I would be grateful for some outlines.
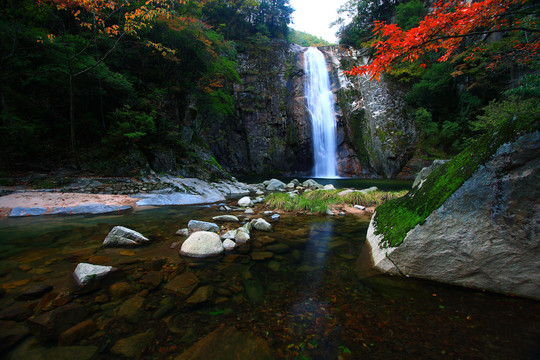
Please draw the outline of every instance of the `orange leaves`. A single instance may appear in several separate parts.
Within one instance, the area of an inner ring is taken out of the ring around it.
[[[513,31],[512,27],[519,23],[511,18],[505,18],[506,13],[509,8],[526,2],[528,0],[485,0],[471,3],[461,0],[453,0],[446,2],[441,0],[434,5],[434,10],[425,17],[418,26],[405,32],[396,25],[382,22],[375,22],[373,33],[380,39],[371,46],[375,49],[375,60],[368,65],[355,67],[344,73],[348,75],[368,75],[373,79],[378,80],[381,74],[387,71],[400,62],[416,60],[425,53],[443,51],[437,61],[448,61],[467,37],[506,30]],[[538,47],[538,39],[535,41],[517,44],[516,47],[526,48],[529,53],[536,54]]]
[[[70,11],[72,15],[81,27],[101,34],[105,34],[110,37],[115,37],[123,33],[137,36],[137,31],[147,26],[159,16],[168,16],[172,6],[172,2],[165,0],[149,0],[145,1],[144,5],[135,5],[126,0],[39,0],[40,3],[47,3],[53,5],[59,10]],[[124,22],[121,24],[110,24],[113,14],[118,12],[123,13]],[[175,3],[186,3],[182,0],[176,0]]]

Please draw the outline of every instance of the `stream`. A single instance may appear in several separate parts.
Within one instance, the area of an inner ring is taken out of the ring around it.
[[[79,332],[64,334],[68,317],[55,321],[52,334],[38,331],[26,336],[5,355],[5,359],[69,359],[77,348],[77,358],[117,359],[123,356],[145,359],[175,359],[203,337],[224,325],[265,341],[277,359],[428,359],[443,358],[466,359],[537,359],[540,334],[540,302],[407,278],[385,276],[372,270],[364,238],[371,216],[340,216],[282,215],[272,232],[253,232],[251,245],[242,247],[215,260],[196,261],[179,256],[177,243],[185,238],[174,234],[192,219],[211,221],[212,217],[223,214],[218,204],[212,206],[168,207],[151,208],[105,216],[47,216],[27,218],[0,219],[0,306],[2,318],[21,325],[47,313],[75,305],[85,308],[84,323],[88,325]],[[79,261],[112,266],[119,269],[91,292],[78,292],[72,274]],[[139,232],[151,239],[150,245],[132,249],[101,248],[101,243],[114,225],[123,225]],[[190,274],[196,284],[184,297],[171,280],[182,274]],[[49,284],[53,289],[36,298],[15,300],[24,290],[39,284]],[[131,340],[144,346],[131,345],[131,355],[122,352],[118,343],[140,333],[151,334]],[[203,298],[190,300],[194,287],[210,289]],[[213,358],[235,358],[217,354]],[[219,224],[233,228],[239,224]],[[247,347],[247,341],[236,346]]]

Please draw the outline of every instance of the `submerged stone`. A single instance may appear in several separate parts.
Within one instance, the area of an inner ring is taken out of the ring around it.
[[[30,334],[26,327],[22,325],[15,322],[9,321],[0,321],[0,351],[4,351],[12,347],[27,336]]]
[[[37,284],[30,286],[23,290],[21,292],[18,296],[17,294],[16,300],[22,301],[27,300],[31,300],[36,299],[41,297],[45,294],[49,292],[54,288],[49,284],[39,283],[41,284]]]
[[[196,275],[192,273],[182,273],[174,278],[166,284],[163,288],[165,290],[181,296],[188,296],[194,289],[198,285],[199,281]]]
[[[203,286],[199,288],[198,288],[193,295],[186,300],[186,303],[192,305],[201,303],[205,302],[209,300],[213,292],[213,290],[212,286]]]
[[[206,336],[193,345],[175,360],[190,360],[209,359],[232,360],[240,359],[245,360],[270,360],[275,358],[270,347],[266,341],[250,333],[241,332],[232,327],[224,327],[224,325]]]
[[[103,242],[102,246],[106,247],[125,246],[136,246],[144,244],[150,241],[145,237],[141,234],[135,231],[122,226],[115,226],[109,233]]]
[[[154,329],[149,329],[148,331],[134,335],[130,337],[118,340],[115,344],[111,349],[112,354],[118,355],[133,359],[137,359],[140,358],[152,340],[154,336]]]

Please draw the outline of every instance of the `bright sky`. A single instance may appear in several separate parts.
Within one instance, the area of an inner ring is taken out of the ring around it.
[[[338,27],[329,28],[329,24],[338,18],[337,9],[348,0],[290,0],[290,4],[295,10],[293,14],[293,24],[291,25],[294,29],[315,35],[333,43],[337,42],[335,35]]]

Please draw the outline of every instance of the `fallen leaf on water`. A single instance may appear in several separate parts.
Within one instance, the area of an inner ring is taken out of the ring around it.
[[[136,253],[130,250],[122,250],[121,252],[120,250],[120,255],[128,256],[132,256]]]

